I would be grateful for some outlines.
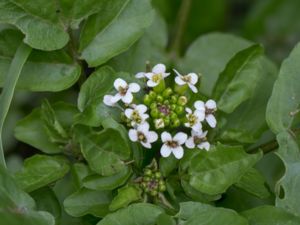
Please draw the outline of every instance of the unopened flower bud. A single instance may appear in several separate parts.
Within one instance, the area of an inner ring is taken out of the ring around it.
[[[163,119],[155,119],[154,124],[155,124],[155,128],[158,129],[164,128],[165,126]]]
[[[154,91],[150,91],[149,94],[149,95],[152,100],[156,100],[155,99],[157,95]]]
[[[145,95],[143,100],[144,104],[149,106],[151,104],[152,100],[149,95]]]
[[[157,108],[153,108],[153,110],[152,108],[150,114],[152,118],[158,118],[160,113],[158,109]]]
[[[165,100],[164,99],[161,95],[157,95],[156,97],[156,101],[160,103],[161,103]]]
[[[171,124],[171,127],[175,128],[176,127],[180,126],[180,121],[177,117],[177,119],[173,120]]]
[[[176,104],[178,99],[176,95],[172,95],[170,99],[170,101],[172,104]]]
[[[173,93],[172,89],[170,88],[168,88],[164,90],[163,93],[163,97],[167,98],[168,97]]]
[[[175,110],[175,112],[179,115],[183,114],[184,112],[184,107],[182,106],[177,106]]]
[[[183,106],[187,104],[187,97],[183,96],[180,96],[178,99],[177,103],[181,106]]]

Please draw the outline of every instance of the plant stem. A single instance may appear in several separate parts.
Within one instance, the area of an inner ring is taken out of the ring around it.
[[[32,49],[32,48],[22,42],[18,48],[11,63],[7,74],[5,78],[4,84],[1,96],[0,97],[0,164],[6,168],[6,165],[2,140],[2,132],[4,123],[12,101],[15,88],[20,75],[22,69]]]
[[[191,6],[192,0],[182,0],[182,3],[179,10],[177,17],[176,26],[177,28],[174,35],[174,38],[170,45],[170,52],[171,58],[176,58],[179,56],[181,48],[181,44],[184,32],[185,32],[188,16]]]

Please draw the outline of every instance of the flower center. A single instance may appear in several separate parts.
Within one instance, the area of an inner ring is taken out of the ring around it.
[[[129,87],[127,86],[124,88],[120,86],[118,89],[118,90],[121,96],[122,94],[122,96],[126,95],[127,92]]]
[[[192,82],[191,81],[191,76],[189,75],[184,75],[186,76],[182,76],[182,80],[188,83]]]
[[[166,105],[162,105],[158,106],[159,111],[167,116],[168,115],[170,114],[170,108]]]
[[[202,137],[194,136],[194,143],[197,145],[208,140],[207,139],[206,137]]]
[[[210,114],[214,114],[216,110],[214,109],[205,108],[205,113],[206,115]]]
[[[137,133],[138,139],[138,140],[142,142],[146,142],[147,140],[145,135],[143,134],[145,133],[139,132]]]
[[[132,120],[138,123],[141,123],[142,121],[141,116],[140,116],[138,111],[137,110],[133,110],[131,117]]]
[[[158,83],[162,78],[162,74],[158,73],[160,74],[154,74],[152,78],[152,81],[156,83]]]
[[[167,141],[166,143],[169,147],[174,148],[175,148],[179,146],[177,141]]]
[[[197,123],[198,118],[193,114],[189,114],[187,117],[188,120],[191,126],[192,126]]]

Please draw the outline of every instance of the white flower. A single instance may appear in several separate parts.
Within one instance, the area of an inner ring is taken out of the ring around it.
[[[209,100],[205,103],[202,101],[196,101],[194,104],[195,108],[201,112],[204,115],[207,122],[210,126],[210,127],[215,128],[217,123],[216,119],[215,118],[214,113],[217,109],[216,102],[213,100]]]
[[[153,131],[149,131],[149,125],[147,122],[143,122],[145,123],[139,125],[136,129],[130,129],[129,132],[129,137],[131,141],[135,142],[139,142],[146,148],[151,148],[151,143],[155,142],[158,138],[158,137],[157,133]]]
[[[181,75],[177,70],[173,69],[174,71],[177,75],[175,78],[175,82],[180,86],[185,85],[187,84],[191,90],[195,93],[199,92],[195,86],[195,85],[198,81],[198,77],[197,74],[193,73],[190,73],[186,75]]]
[[[178,133],[172,138],[171,134],[165,131],[161,135],[161,139],[164,144],[163,145],[161,148],[160,152],[163,157],[168,157],[172,152],[177,159],[181,159],[183,157],[184,151],[182,146],[180,145],[184,144],[187,139],[187,134],[180,132]]]
[[[157,86],[160,82],[162,80],[166,77],[169,76],[170,73],[166,73],[166,68],[164,64],[157,64],[157,65],[153,67],[152,72],[143,74],[147,78],[148,78],[147,84],[149,87],[153,87]],[[142,76],[141,73],[139,73],[135,76],[137,77],[141,77]]]
[[[205,115],[201,112],[197,110],[196,109],[193,113],[192,110],[190,108],[186,108],[187,115],[186,116],[186,117],[188,121],[184,125],[191,128],[195,131],[201,131],[202,127],[201,121],[203,121]]]
[[[197,132],[196,132],[192,130],[191,134],[193,135],[187,139],[186,144],[185,142],[186,147],[193,149],[196,145],[199,149],[204,149],[208,151],[210,148],[210,144],[211,143],[207,142],[206,134],[207,136],[207,131],[201,132],[203,131]]]
[[[140,90],[140,86],[136,83],[133,83],[127,84],[127,82],[120,78],[117,78],[114,82],[114,86],[115,88],[118,92],[115,96],[107,95],[104,96],[103,102],[107,105],[111,106],[120,100],[122,100],[124,103],[129,104],[132,102],[133,98],[132,92],[133,93],[135,93],[139,91]]]
[[[156,129],[164,128],[165,127],[164,120],[162,119],[156,119],[155,118],[154,123]]]
[[[145,122],[145,121],[149,116],[150,115],[146,114],[147,108],[145,105],[141,104],[139,105],[137,105],[133,106],[133,110],[132,108],[127,108],[124,113],[127,118],[131,120],[131,125],[134,126],[138,124],[141,124]]]

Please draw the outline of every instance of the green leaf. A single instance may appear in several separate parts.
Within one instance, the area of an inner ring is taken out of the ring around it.
[[[52,189],[48,187],[45,187],[38,189],[30,193],[31,197],[36,201],[37,209],[39,210],[48,212],[55,217],[56,221],[60,219],[61,215],[61,207],[56,195]]]
[[[73,62],[72,58],[63,50],[47,52],[37,50],[33,50],[25,64],[22,71],[16,89],[23,89],[33,91],[60,91],[68,88],[74,84],[79,78],[81,71],[80,66]],[[9,27],[0,31],[0,85],[3,86],[4,77],[7,71],[18,46],[18,44],[22,42],[23,34]]]
[[[82,58],[87,61],[90,66],[97,66],[104,63],[113,57],[128,49],[143,33],[146,27],[147,27],[151,24],[153,16],[153,11],[149,0],[116,0],[112,1],[106,2],[105,7],[96,14],[90,17],[85,24],[81,33],[80,44],[80,50],[82,53]]]
[[[164,213],[163,214],[159,214],[161,215],[157,218],[156,224],[159,225],[176,225],[176,224],[175,220],[169,215]]]
[[[285,167],[285,173],[283,177],[279,180],[276,187],[277,189],[276,206],[280,207],[300,217],[300,206],[299,204],[300,194],[299,190],[300,186],[300,173],[299,175],[300,167],[300,152],[299,141],[298,144],[294,136],[287,132],[282,132],[277,135],[277,140],[279,144],[279,148],[277,153],[284,163]]]
[[[131,176],[132,172],[130,168],[129,167],[125,167],[123,170],[118,173],[114,175],[110,176],[91,175],[86,177],[83,181],[83,186],[90,189],[97,190],[112,190],[124,184],[128,179]]]
[[[118,193],[114,198],[109,206],[109,208],[111,211],[115,211],[116,210],[127,206],[131,203],[137,201],[141,199],[141,190],[138,188],[134,186],[125,186],[125,187],[118,189]]]
[[[235,185],[236,186],[246,191],[251,194],[260,198],[268,198],[270,195],[270,193],[266,186],[264,177],[262,175],[259,171],[253,168],[252,168],[247,171]]]
[[[27,116],[23,119],[18,122],[15,131],[15,137],[19,140],[28,144],[46,153],[51,154],[61,153],[63,150],[61,143],[52,142],[51,138],[45,127],[44,119],[43,121],[42,117],[42,113],[40,108],[32,110],[32,113]],[[59,121],[65,130],[69,130],[73,122],[73,117],[78,112],[75,106],[61,102],[52,105],[53,108],[58,121]]]
[[[158,217],[162,212],[163,214],[163,210],[157,206],[151,204],[145,203],[136,203],[138,204],[133,204],[131,205],[126,208],[119,210],[116,212],[110,214],[103,218],[97,225],[119,225],[122,221],[122,225],[130,225],[134,224],[145,225],[154,225]]]
[[[262,153],[260,152],[256,154],[246,154],[242,147],[237,146],[235,147],[231,146],[227,146],[219,144],[215,149],[208,152],[204,151],[199,152],[194,158],[192,158],[188,173],[190,177],[189,182],[192,187],[201,192],[212,195],[219,194],[225,192],[228,187],[237,182],[238,182],[243,175],[262,157]]]
[[[200,37],[190,45],[184,57],[180,63],[180,67],[181,67],[183,71],[191,71],[202,74],[201,81],[201,87],[200,91],[206,95],[211,96],[215,84],[218,79],[219,74],[224,70],[226,65],[233,56],[238,52],[250,46],[252,44],[246,40],[229,34],[219,33],[211,33]]]
[[[64,177],[69,170],[69,166],[68,161],[63,157],[57,156],[35,155],[25,160],[23,169],[20,172],[16,173],[15,177],[18,182],[24,191],[30,192],[54,182],[63,177]]]
[[[272,91],[273,85],[277,75],[277,68],[271,61],[264,57],[261,63],[264,65],[260,67],[260,74],[258,83],[255,88],[254,93],[249,99],[238,106],[233,112],[229,114],[224,114],[220,116],[227,121],[224,123],[220,122],[218,126],[219,131],[218,131],[216,139],[223,141],[229,142],[250,143],[255,143],[268,128],[265,118],[266,110],[266,106]]]
[[[228,63],[224,71],[220,74],[213,92],[213,97],[217,100],[219,109],[227,113],[231,113],[238,106],[243,102],[251,97],[255,92],[257,84],[260,79],[261,73],[260,74],[262,64],[263,48],[259,45],[254,45],[250,47],[237,53]]]
[[[0,225],[17,225],[21,224],[36,225],[54,225],[55,221],[52,215],[46,212],[38,211],[33,211],[36,206],[34,200],[17,185],[15,181],[7,172],[1,165],[0,168],[0,214],[1,218]]]
[[[93,171],[103,176],[110,176],[115,174],[125,169],[126,165],[125,166],[124,160],[128,159],[130,155],[130,149],[128,143],[124,140],[119,131],[112,129],[105,129],[98,133],[89,133],[85,129],[79,128],[75,131],[75,135],[80,144],[82,153],[85,159],[87,160],[90,167]]]
[[[7,0],[1,0],[0,5],[0,22],[5,23],[13,25],[19,28],[25,35],[24,42],[31,46],[31,47],[43,50],[52,50],[59,49],[65,46],[69,40],[69,37],[66,31],[64,26],[56,15],[57,5],[53,2],[39,1],[37,2],[32,0],[28,1],[15,0],[11,1]]]
[[[112,195],[111,192],[105,191],[99,191],[91,190],[84,188],[82,188],[82,189],[74,193],[66,198],[64,202],[64,207],[67,213],[72,216],[76,217],[80,217],[89,214],[91,214],[97,217],[103,217],[109,212],[108,207],[112,199]]]
[[[94,174],[91,170],[86,164],[82,163],[74,163],[71,168],[72,177],[74,181],[74,183],[77,189],[79,189],[83,187],[83,182],[84,178],[88,177],[90,174]]]
[[[172,155],[171,156],[164,158],[163,157],[159,159],[159,169],[163,176],[166,177],[173,171],[177,168],[178,164],[178,160]]]
[[[164,21],[159,14],[155,13],[155,18],[151,26],[147,28],[144,34],[139,41],[132,46],[125,52],[111,59],[108,64],[118,71],[125,71],[135,75],[138,72],[145,71],[146,67],[146,62],[149,61],[153,66],[157,63],[162,63],[167,64],[166,48],[168,39],[167,26]]]
[[[185,202],[180,204],[180,210],[177,216],[180,220],[179,224],[190,225],[232,225],[232,224],[237,225],[249,225],[246,219],[239,215],[234,211],[229,209],[223,208],[217,208],[210,205],[194,202]]]
[[[299,76],[300,70],[300,66],[298,62],[300,55],[300,44],[298,44],[293,50],[288,58],[282,63],[278,77],[274,85],[273,91],[270,99],[268,103],[266,117],[268,124],[274,133],[278,133],[287,129],[291,128],[293,122],[297,117],[297,112],[299,111],[300,93],[300,80]]]
[[[269,225],[273,224],[280,225],[298,225],[300,222],[300,218],[293,215],[279,208],[277,208],[273,206],[263,206],[252,209],[243,212],[242,215],[249,220],[249,225]]]

